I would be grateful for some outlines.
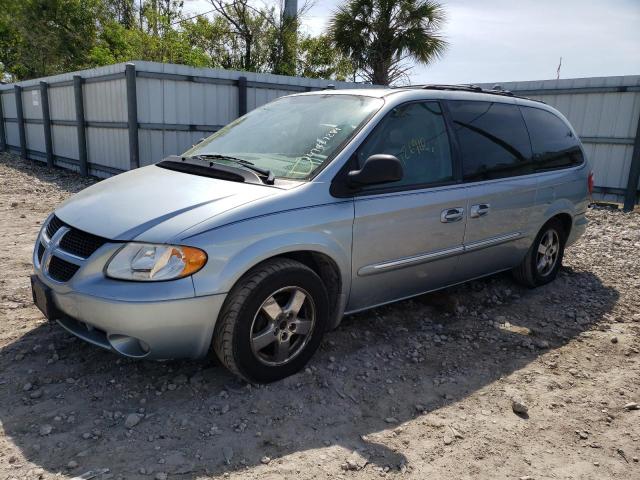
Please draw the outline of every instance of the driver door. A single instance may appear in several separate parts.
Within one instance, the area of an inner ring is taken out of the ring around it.
[[[462,252],[466,218],[464,189],[456,180],[456,171],[445,120],[439,103],[435,101],[422,101],[401,105],[388,114],[361,146],[356,154],[359,167],[373,154],[393,154],[403,163],[404,177],[398,182],[364,187],[355,198],[352,264],[353,277],[351,293],[347,310],[354,311],[415,295],[458,281],[457,269],[458,255]]]

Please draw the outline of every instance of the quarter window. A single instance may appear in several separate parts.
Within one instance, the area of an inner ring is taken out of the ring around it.
[[[564,121],[552,113],[538,108],[528,107],[521,108],[531,139],[534,157],[534,168],[538,171],[568,167],[583,164],[583,155],[578,140],[569,127]]]
[[[384,187],[411,186],[424,186],[453,181],[453,168],[451,151],[442,110],[437,102],[420,102],[407,104],[396,107],[383,119],[359,149],[356,157],[360,168],[369,156],[376,154],[390,154],[395,156],[402,162],[404,174],[400,181],[387,184]]]
[[[473,181],[508,177],[532,173],[531,147],[527,131],[520,112],[517,106],[498,102],[458,101],[450,101],[449,105],[456,135],[458,140],[462,156],[464,181]]]

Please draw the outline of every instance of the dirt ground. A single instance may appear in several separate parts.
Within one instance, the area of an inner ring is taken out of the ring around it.
[[[396,477],[418,479],[640,479],[640,375],[640,214],[591,208],[588,232],[566,255],[564,268],[555,283],[532,291],[518,286],[505,274],[345,318],[339,329],[329,333],[305,372],[278,383],[257,387],[241,383],[215,362],[133,362],[74,339],[55,324],[49,324],[32,304],[29,282],[32,248],[41,223],[59,202],[93,182],[60,170],[49,170],[4,154],[0,155],[0,479],[68,478],[99,469],[110,469],[95,480],[230,478],[291,479]],[[528,407],[528,413],[514,414],[514,398]]]

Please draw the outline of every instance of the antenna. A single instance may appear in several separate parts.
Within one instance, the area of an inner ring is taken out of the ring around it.
[[[562,57],[561,55],[557,69],[557,75],[556,79],[559,79],[560,77],[560,72],[562,64]]]

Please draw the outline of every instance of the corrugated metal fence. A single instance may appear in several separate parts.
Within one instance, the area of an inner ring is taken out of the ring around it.
[[[596,182],[595,197],[606,201],[625,202],[626,209],[631,209],[638,199],[640,168],[640,75],[630,76],[603,77],[498,83],[503,88],[509,90],[517,95],[543,101],[559,110],[568,118],[581,138],[588,156],[592,163]],[[491,88],[495,84],[480,84],[485,88]]]
[[[321,89],[332,83],[337,88],[352,88],[359,85],[352,83],[215,69],[193,68],[188,66],[136,61],[27,81],[12,85],[0,85],[0,149],[13,151],[25,157],[88,174],[104,177],[155,162],[168,155],[180,153],[196,142],[252,109],[287,94]]]
[[[9,149],[26,157],[88,174],[104,177],[155,162],[168,155],[182,152],[203,137],[215,131],[244,113],[283,95],[323,88],[332,83],[337,88],[352,88],[360,85],[351,83],[214,69],[201,69],[178,65],[136,61],[7,85],[0,85],[0,150]],[[627,76],[500,83],[502,87],[519,95],[541,100],[559,109],[571,121],[584,143],[595,172],[597,198],[613,201],[624,201],[628,210],[637,202],[640,172],[640,76]]]

